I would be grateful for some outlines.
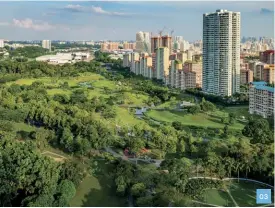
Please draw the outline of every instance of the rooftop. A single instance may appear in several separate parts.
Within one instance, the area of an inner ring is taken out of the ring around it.
[[[255,88],[259,90],[263,90],[271,92],[275,93],[274,92],[274,88],[269,86],[260,85],[256,85]]]
[[[250,84],[257,86],[262,86],[267,84],[267,82],[263,81],[259,81],[257,82],[253,82]]]

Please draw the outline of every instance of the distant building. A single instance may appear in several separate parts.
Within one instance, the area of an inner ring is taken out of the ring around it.
[[[133,50],[136,48],[136,44],[135,43],[131,43],[125,42],[123,44],[123,49],[130,50],[128,49]]]
[[[166,76],[169,75],[169,49],[166,47],[161,47],[157,49],[156,58],[156,78],[158,79],[162,79],[164,81]]]
[[[245,68],[241,68],[240,73],[240,83],[241,85],[248,84],[251,82],[253,82],[253,71]]]
[[[143,54],[140,59],[140,74],[144,76],[145,77],[152,78],[152,57],[149,57],[148,54]]]
[[[130,70],[134,73],[136,73],[136,67],[135,69],[136,65],[135,62],[139,61],[139,57],[140,57],[139,53],[135,52],[134,52],[132,53],[131,54],[131,59],[130,57],[131,61]]]
[[[260,52],[259,57],[260,55],[260,61],[265,63],[268,64],[274,64],[274,50],[267,50],[263,52]]]
[[[119,43],[117,42],[110,42],[108,46],[108,50],[118,50],[119,48]]]
[[[257,62],[254,71],[255,71],[254,76],[256,79],[270,83],[274,83],[274,64],[266,64],[261,62]]]
[[[184,70],[183,68],[185,75],[185,88],[195,88],[202,87],[202,63],[190,63],[186,62],[184,65]]]
[[[127,53],[129,54],[124,54],[123,57],[123,67],[130,67],[131,65],[131,54]]]
[[[118,50],[119,48],[119,43],[117,42],[105,42],[101,43],[101,51],[111,51]]]
[[[183,52],[178,52],[177,55],[177,59],[181,61],[183,63],[185,63],[187,60],[187,53]]]
[[[185,90],[185,79],[183,71],[182,62],[178,60],[172,60],[171,63],[169,70],[169,74],[168,81],[166,84],[170,85],[172,87],[179,88],[183,90],[184,88]]]
[[[161,47],[167,47],[169,50],[169,54],[172,54],[173,50],[172,37],[168,35],[164,35],[166,36],[155,36],[151,37],[151,51],[152,53],[156,53],[158,48]]]
[[[105,43],[105,42],[101,44],[101,51],[107,51],[108,49],[108,43]]]
[[[192,61],[195,62],[202,62],[202,54],[196,54],[192,56]]]
[[[50,52],[51,50],[51,41],[49,40],[42,40],[42,47],[49,50]]]
[[[266,86],[267,82],[253,82],[250,84],[249,93],[249,113],[251,114],[255,114],[260,115],[265,118],[269,117],[273,117],[274,113],[274,88],[272,87]]]
[[[0,48],[4,48],[4,40],[2,39],[0,39]]]
[[[148,32],[143,32],[141,31],[136,34],[136,51],[139,52],[144,52],[151,53],[150,38],[150,33]]]

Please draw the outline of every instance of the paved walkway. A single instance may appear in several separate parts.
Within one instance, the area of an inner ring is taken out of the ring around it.
[[[112,149],[110,147],[106,147],[105,150],[107,152],[113,155],[114,157],[124,159],[122,160],[126,160],[130,162],[135,163],[138,161],[140,161],[153,164],[157,167],[159,167],[161,163],[163,160],[164,159],[160,160],[154,159],[149,160],[137,158],[129,158],[124,155],[121,155],[117,153]],[[153,161],[153,163],[151,162],[149,161]]]
[[[233,197],[228,189],[227,188],[227,192],[230,197],[235,205],[236,207],[240,207],[239,206]]]

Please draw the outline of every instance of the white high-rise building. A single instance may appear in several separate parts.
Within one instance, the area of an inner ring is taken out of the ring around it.
[[[151,53],[150,35],[150,33],[148,32],[143,32],[141,31],[136,34],[136,51],[139,52],[144,52]]]
[[[50,52],[51,50],[51,41],[49,40],[42,40],[42,47],[49,50]]]
[[[235,12],[224,10],[218,10],[213,13],[207,13],[203,15],[203,81],[202,88],[204,92],[224,96],[230,96],[237,92],[239,92],[240,88],[240,12]]]
[[[158,79],[162,79],[164,82],[165,78],[169,75],[169,48],[167,47],[160,47],[157,49],[156,58],[156,78]]]
[[[4,48],[4,40],[2,39],[0,39],[0,48]]]

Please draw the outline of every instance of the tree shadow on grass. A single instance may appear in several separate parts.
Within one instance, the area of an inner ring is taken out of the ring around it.
[[[81,206],[88,207],[120,207],[127,206],[127,198],[118,196],[116,194],[115,182],[114,181],[112,175],[114,169],[113,164],[107,163],[105,162],[107,161],[99,161],[98,164],[97,169],[94,173],[93,176],[97,179],[100,186],[100,188],[99,189],[93,188],[84,196],[83,205]]]

